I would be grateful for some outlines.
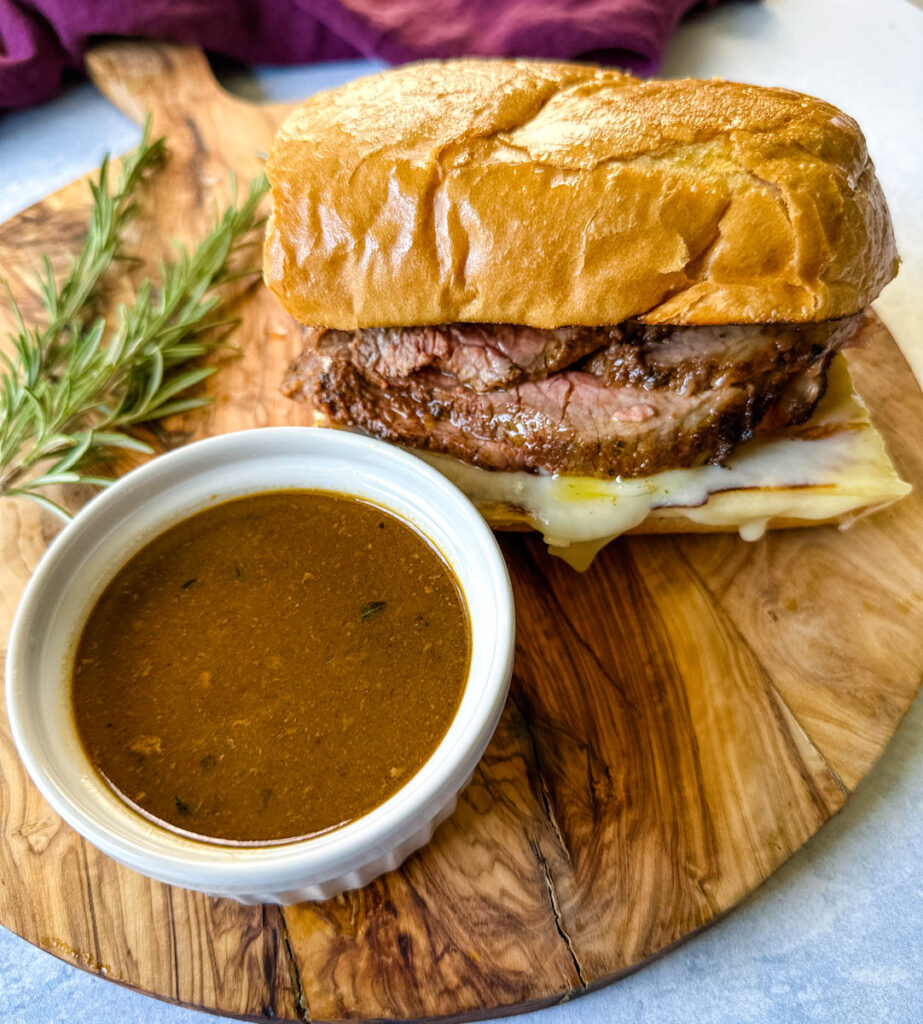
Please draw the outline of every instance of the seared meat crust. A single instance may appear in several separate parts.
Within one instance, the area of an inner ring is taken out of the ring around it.
[[[724,459],[736,445],[750,438],[767,415],[774,429],[806,419],[823,393],[828,358],[851,340],[859,321],[850,318],[823,324],[773,327],[651,328],[630,324],[604,329],[573,328],[547,332],[509,326],[455,325],[439,328],[307,332],[307,346],[283,382],[283,391],[295,400],[307,400],[337,422],[361,427],[385,439],[444,453],[485,468],[607,477],[642,475]]]

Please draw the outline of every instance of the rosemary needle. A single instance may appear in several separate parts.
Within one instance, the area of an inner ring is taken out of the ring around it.
[[[122,257],[121,240],[125,227],[137,211],[135,195],[147,172],[163,161],[164,139],[151,140],[149,121],[138,149],[123,160],[119,178],[110,192],[108,158],[102,162],[97,181],[91,185],[93,205],[86,240],[69,273],[57,284],[47,257],[39,281],[39,294],[48,319],[44,328],[27,327],[7,286],[16,321],[10,353],[0,352],[0,497],[25,497],[66,518],[69,514],[42,491],[53,484],[81,483],[105,486],[113,481],[92,471],[113,449],[153,450],[125,428],[202,406],[210,399],[187,394],[215,369],[195,362],[223,342],[217,286],[242,275],[229,265],[241,239],[260,225],[256,210],[267,187],[263,176],[251,183],[248,196],[238,208],[232,201],[208,236],[191,252],[179,246],[174,259],[160,263],[158,283],[143,281],[130,305],[121,306],[112,322],[94,314],[100,281],[114,259]],[[253,266],[242,273],[257,273]]]

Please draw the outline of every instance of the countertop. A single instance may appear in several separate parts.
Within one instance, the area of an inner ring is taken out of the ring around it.
[[[568,1004],[518,1018],[530,1024],[566,1024],[581,1021],[618,1021],[622,1024],[828,1022],[832,1024],[919,1024],[923,1019],[923,702],[918,699],[882,758],[841,813],[735,912],[685,945],[619,983]],[[790,87],[827,98],[853,115],[863,127],[891,208],[904,265],[876,305],[923,381],[923,132],[923,10],[909,0],[770,0],[730,5],[695,16],[679,29],[662,67],[665,75],[713,76]],[[104,151],[123,152],[137,141],[139,131],[87,85],[80,85],[46,106],[0,119],[0,221],[97,165]],[[69,967],[0,928],[0,1024],[203,1024],[220,1018],[163,1004]],[[232,90],[269,99],[296,98],[379,67],[369,61],[289,69],[260,69],[224,80]]]

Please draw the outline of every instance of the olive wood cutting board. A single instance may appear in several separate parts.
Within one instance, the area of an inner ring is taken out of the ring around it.
[[[902,474],[917,487],[912,497],[841,532],[831,527],[778,533],[750,545],[733,536],[639,537],[614,542],[583,576],[546,554],[537,537],[504,538],[519,617],[515,671],[510,698],[496,735],[453,815],[425,849],[367,888],[316,905],[247,907],[151,882],[98,853],[59,820],[31,786],[0,715],[0,923],[70,963],[167,1000],[251,1019],[476,1018],[542,1007],[614,980],[714,921],[749,893],[836,813],[881,753],[919,687],[923,654],[923,397],[895,342],[882,330],[878,345],[849,355],[851,369]],[[139,122],[148,108],[169,144],[169,162],[148,186],[129,248],[154,260],[173,237],[201,238],[226,195],[229,168],[243,180],[255,173],[286,107],[253,105],[223,93],[198,50],[121,42],[96,49],[89,61],[94,81],[118,107]],[[260,284],[240,300],[239,358],[227,360],[209,384],[217,400],[206,409],[168,423],[159,438],[168,445],[240,428],[303,422],[304,410],[279,395],[279,378],[299,349],[299,330]],[[67,187],[0,226],[0,267],[28,317],[38,313],[30,273],[46,251],[60,270],[82,239],[89,193],[83,180]],[[0,501],[0,652],[25,583],[58,526],[51,517],[24,502]]]

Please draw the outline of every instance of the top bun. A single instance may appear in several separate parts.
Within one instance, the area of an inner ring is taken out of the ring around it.
[[[894,275],[898,265],[891,220],[858,124],[830,104],[794,92],[712,80],[640,81],[628,75],[587,65],[520,60],[467,59],[411,65],[375,75],[309,98],[281,126],[267,164],[274,205],[265,240],[265,279],[289,312],[304,324],[344,329],[469,321],[518,323],[539,327],[614,324],[631,317],[653,323],[800,322],[840,317],[862,310]]]

